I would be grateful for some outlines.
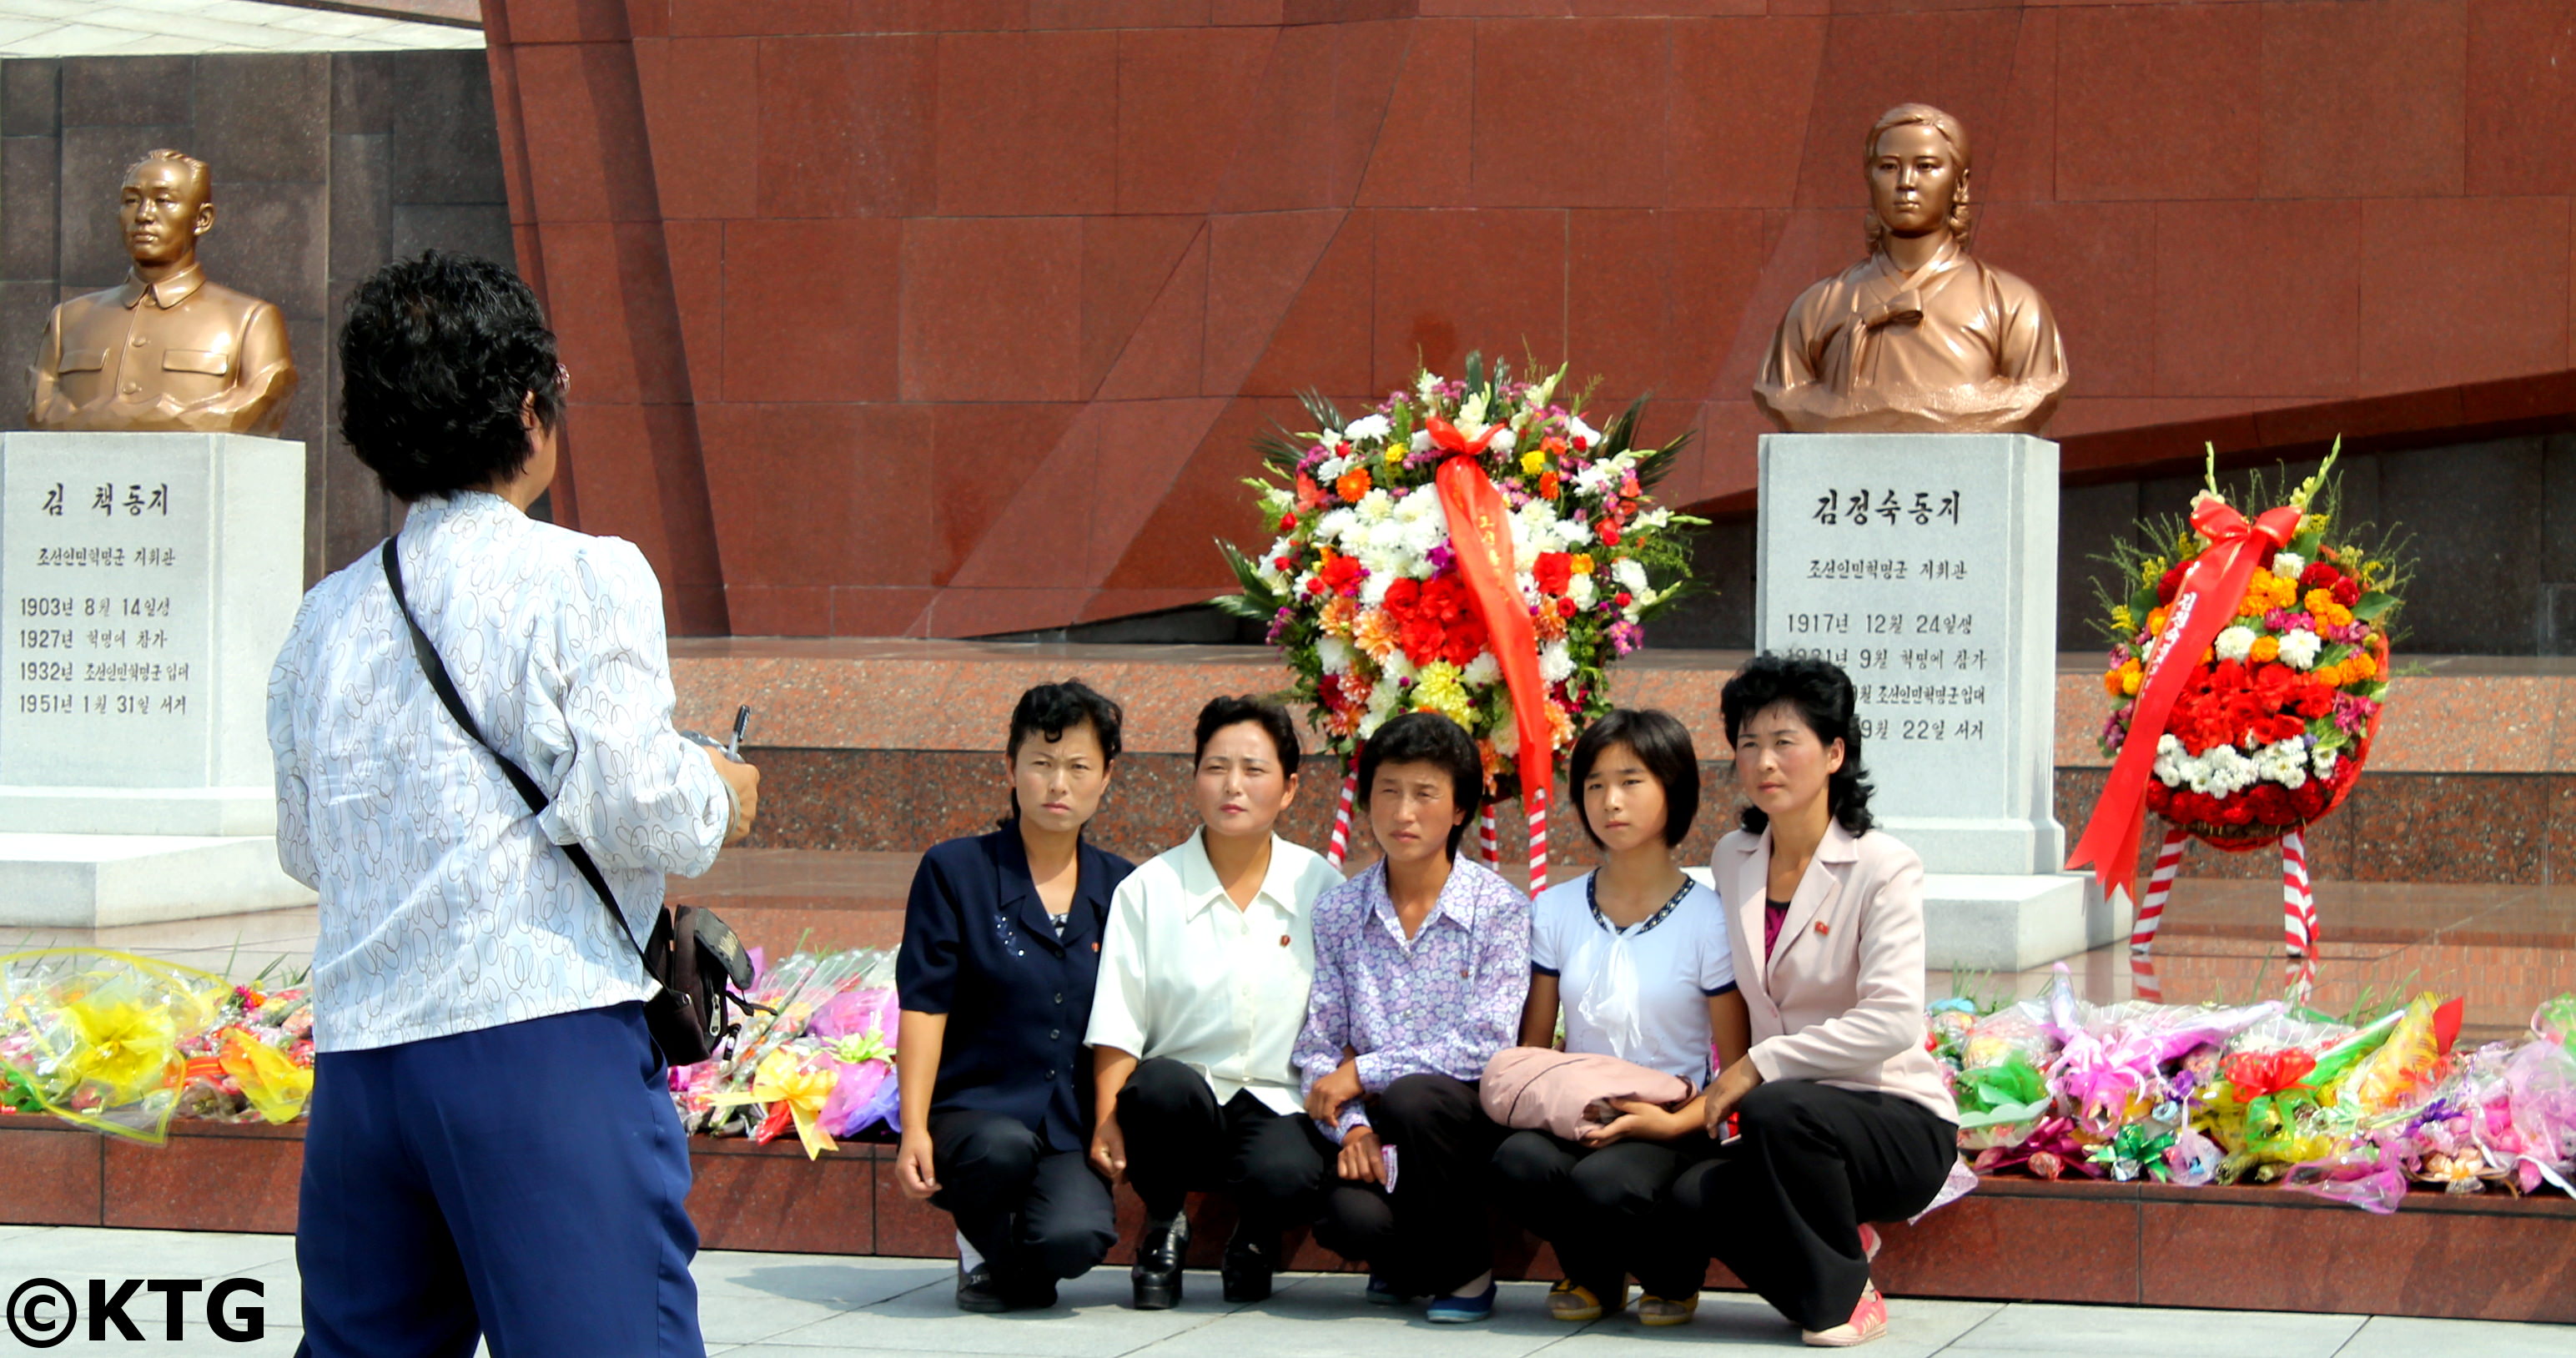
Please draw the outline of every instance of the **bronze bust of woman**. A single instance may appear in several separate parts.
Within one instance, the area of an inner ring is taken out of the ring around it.
[[[2050,309],[2030,283],[1970,256],[1971,161],[1967,133],[1955,118],[1927,105],[1905,103],[1885,113],[1871,128],[1864,149],[1872,202],[1869,258],[1801,293],[1781,322],[1753,393],[1756,402],[1782,429],[1797,432],[2037,432],[2052,414],[2067,377],[2062,347]]]

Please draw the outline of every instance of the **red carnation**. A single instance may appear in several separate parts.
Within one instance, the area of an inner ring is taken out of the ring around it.
[[[2312,777],[2292,793],[2291,798],[2301,820],[2312,820],[2324,814],[2331,803],[2333,792],[2331,785],[2324,779]]]
[[[1328,589],[1337,593],[1352,594],[1368,572],[1355,558],[1348,556],[1335,556],[1324,565],[1321,575]]]
[[[2332,596],[2336,602],[2348,608],[2358,603],[2361,597],[2361,588],[2359,582],[2351,577],[2345,576],[2336,580],[2331,587]]]
[[[1613,601],[1615,606],[1622,609],[1627,608],[1632,602],[1632,596],[1629,591],[1622,590],[1615,595]]]
[[[1440,650],[1440,658],[1462,668],[1469,664],[1485,649],[1487,642],[1487,631],[1479,620],[1469,616],[1447,627]]]
[[[2176,563],[2158,581],[2156,591],[2159,606],[2170,605],[2178,594],[2188,563]]]
[[[1561,618],[1571,619],[1579,610],[1571,598],[1558,598],[1556,602],[1556,610]]]
[[[1415,608],[1421,591],[1421,583],[1410,577],[1403,577],[1395,581],[1388,590],[1383,602],[1383,608],[1391,615],[1400,619]]]
[[[1545,552],[1539,554],[1533,564],[1533,575],[1538,586],[1546,595],[1559,595],[1565,593],[1571,578],[1571,555],[1563,552]]]
[[[2255,784],[2246,791],[2248,807],[2256,820],[2267,825],[2285,825],[2299,820],[2288,788],[2278,783],[2263,781]]]
[[[1278,531],[1285,533],[1293,531],[1297,524],[1297,517],[1292,513],[1282,514],[1278,524]]]
[[[1597,532],[1601,542],[1606,547],[1615,547],[1620,542],[1620,532],[1615,520],[1604,519],[1597,526]]]
[[[2323,561],[2316,561],[2307,565],[2299,576],[2298,583],[2301,593],[2318,588],[2331,588],[2336,581],[2344,577],[2333,565]]]

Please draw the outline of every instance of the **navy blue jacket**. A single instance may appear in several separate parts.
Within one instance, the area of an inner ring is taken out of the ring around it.
[[[1061,941],[1036,891],[1016,822],[986,835],[943,841],[924,854],[912,883],[897,974],[900,1008],[949,1016],[931,1105],[932,1111],[987,1110],[1009,1116],[1042,1133],[1054,1150],[1081,1150],[1089,1145],[1092,1092],[1083,1046],[1108,911],[1116,888],[1134,868],[1129,861],[1084,842],[1078,847],[1078,888]]]

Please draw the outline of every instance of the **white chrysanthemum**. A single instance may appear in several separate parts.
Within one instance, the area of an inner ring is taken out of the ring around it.
[[[1516,572],[1515,583],[1518,592],[1526,605],[1535,606],[1539,604],[1542,598],[1533,572],[1525,568]]]
[[[1372,706],[1376,706],[1377,694],[1384,693],[1386,702],[1391,708],[1399,697],[1395,690],[1400,683],[1418,677],[1418,670],[1400,649],[1392,649],[1387,656],[1377,657],[1382,668],[1383,680],[1373,695]]]
[[[1411,435],[1408,442],[1411,452],[1418,453],[1429,451],[1433,445],[1432,437],[1427,431],[1416,429]]]
[[[1416,390],[1423,399],[1428,400],[1436,393],[1441,383],[1441,378],[1436,374],[1426,370],[1417,375]]]
[[[1579,518],[1563,518],[1554,523],[1553,531],[1560,545],[1559,550],[1576,550],[1591,542],[1594,536],[1588,525]]]
[[[1403,545],[1406,551],[1417,557],[1425,556],[1434,548],[1445,542],[1447,537],[1445,521],[1439,517],[1423,516],[1403,526]]]
[[[1461,672],[1461,682],[1471,686],[1487,685],[1496,682],[1500,675],[1498,663],[1490,651],[1481,651]]]
[[[1343,441],[1342,435],[1338,431],[1327,429],[1320,432],[1317,436],[1317,441],[1320,446],[1330,449],[1340,447]]]
[[[2319,749],[2312,755],[2312,765],[2316,776],[2321,779],[2331,779],[2339,761],[2339,751],[2332,749]]]
[[[1320,638],[1317,644],[1317,656],[1324,673],[1339,674],[1348,672],[1353,656],[1352,647],[1347,641],[1339,637],[1327,635]]]
[[[2297,738],[2268,745],[2256,753],[2253,760],[2258,776],[2294,790],[2302,786],[2307,778],[2307,760],[2304,742]]]
[[[1313,475],[1318,484],[1328,486],[1351,468],[1357,460],[1349,455],[1328,457],[1318,464]]]
[[[1435,493],[1418,489],[1396,499],[1394,517],[1408,523],[1430,518],[1440,519],[1445,522]]]
[[[2253,630],[2240,626],[2230,626],[2219,633],[2214,644],[2217,657],[2223,661],[2243,661],[2247,659],[2257,635]]]
[[[1338,543],[1358,531],[1360,526],[1356,514],[1348,508],[1338,508],[1325,513],[1316,523],[1314,534],[1318,543]]]
[[[1363,742],[1372,737],[1390,714],[1378,709],[1376,696],[1373,692],[1369,709],[1362,717],[1357,728],[1357,735]]]
[[[2296,670],[2305,671],[2311,669],[2315,664],[2323,645],[2322,638],[2312,631],[2305,629],[2294,629],[2279,639],[2279,660]]]
[[[2184,746],[2178,737],[2168,733],[2159,738],[2153,772],[2159,781],[2168,787],[2180,785],[2186,781],[2189,758]]]
[[[1488,445],[1490,450],[1499,454],[1508,454],[1516,448],[1517,437],[1514,431],[1508,428],[1504,428],[1496,433]]]
[[[1549,683],[1563,682],[1575,673],[1575,666],[1563,641],[1551,641],[1542,645],[1539,650],[1539,666],[1541,677]]]
[[[1578,445],[1586,447],[1596,445],[1600,442],[1600,433],[1589,426],[1578,416],[1569,416],[1567,423],[1568,432],[1572,440],[1580,441]]]
[[[1365,542],[1367,551],[1390,558],[1389,567],[1395,567],[1400,563],[1395,559],[1405,555],[1410,529],[1408,525],[1389,519],[1382,519],[1371,524],[1355,536]]]
[[[1516,756],[1519,751],[1519,736],[1515,709],[1506,692],[1500,696],[1498,717],[1488,737],[1498,753],[1506,758]]]
[[[1621,586],[1637,597],[1643,598],[1651,593],[1646,570],[1640,562],[1632,558],[1621,558],[1612,563],[1612,574]]]
[[[1372,524],[1382,523],[1392,516],[1394,508],[1394,500],[1384,488],[1373,488],[1352,508],[1362,522]]]
[[[1391,587],[1405,572],[1398,570],[1380,572],[1372,570],[1360,583],[1359,599],[1365,605],[1372,607],[1382,605]]]
[[[1595,600],[1595,576],[1589,572],[1570,576],[1565,594],[1580,609],[1589,609]]]
[[[1391,431],[1391,424],[1383,414],[1370,414],[1349,423],[1342,432],[1342,438],[1354,443],[1385,438]]]
[[[2301,574],[2306,563],[2302,557],[2287,551],[2281,551],[2276,553],[2271,570],[2273,574],[2294,579]]]

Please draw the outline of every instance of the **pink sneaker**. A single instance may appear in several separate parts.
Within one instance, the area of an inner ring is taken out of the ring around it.
[[[1857,1228],[1866,1261],[1874,1261],[1882,1247],[1881,1238],[1873,1226],[1867,1223],[1860,1223]]]
[[[1884,1301],[1872,1283],[1866,1287],[1850,1321],[1823,1331],[1804,1331],[1801,1336],[1807,1345],[1821,1347],[1854,1347],[1884,1337],[1888,1326],[1888,1317]]]

